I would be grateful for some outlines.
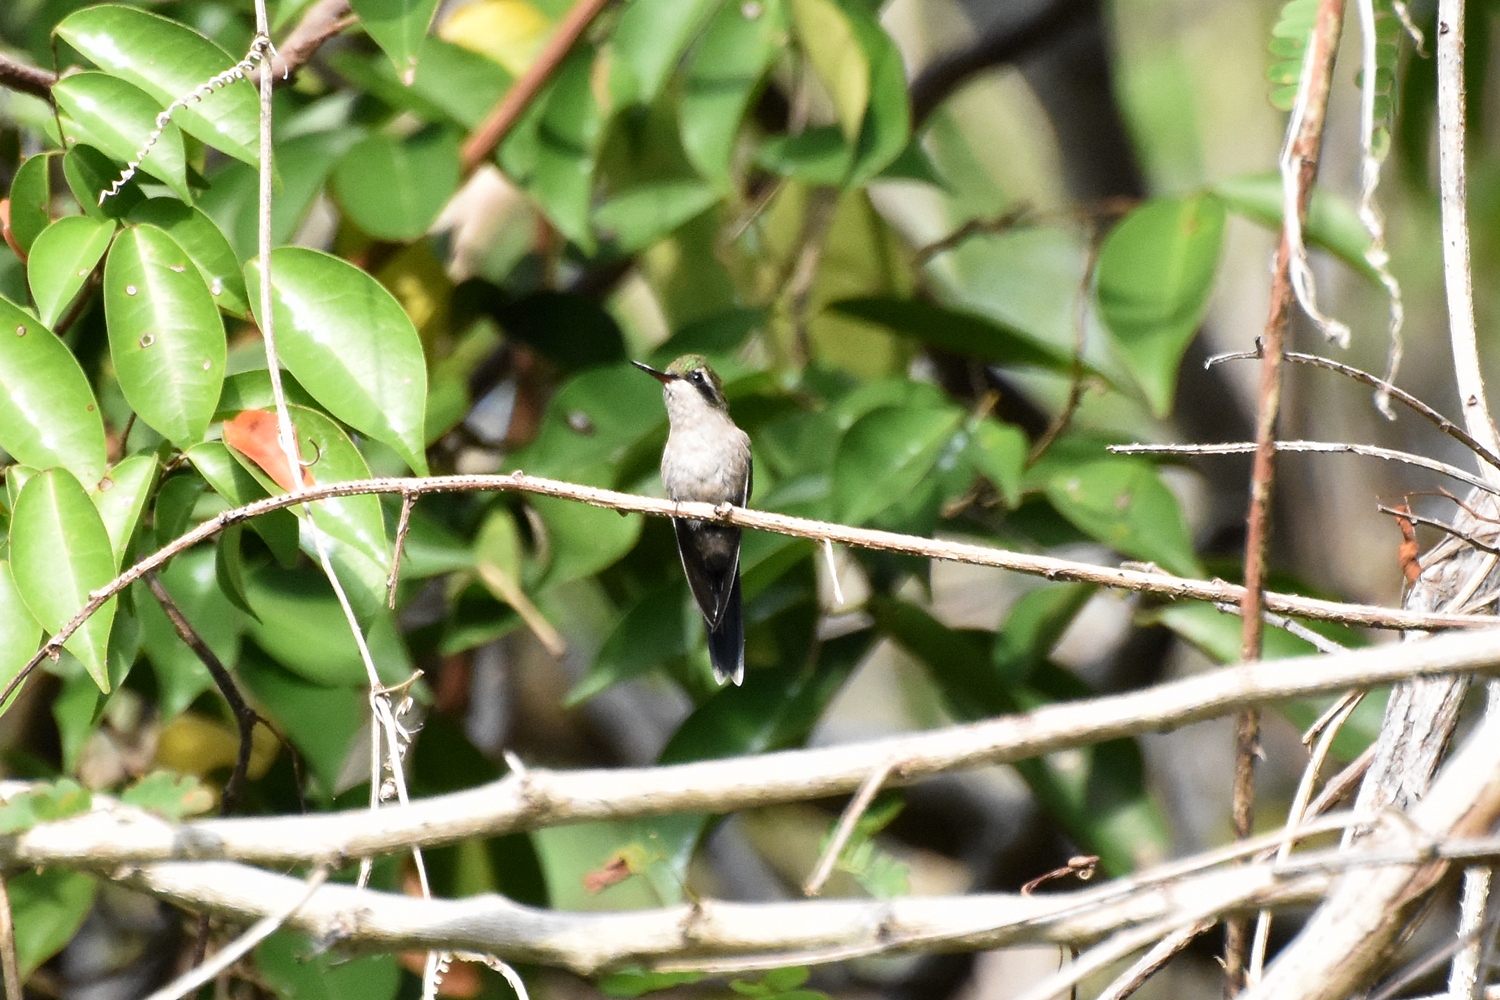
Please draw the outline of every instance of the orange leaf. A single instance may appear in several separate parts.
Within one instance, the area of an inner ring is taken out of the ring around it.
[[[223,425],[224,442],[250,459],[286,492],[292,492],[294,479],[289,470],[286,458],[278,438],[277,420],[275,414],[262,410],[245,410]],[[304,488],[315,485],[311,473],[304,466],[301,477]]]

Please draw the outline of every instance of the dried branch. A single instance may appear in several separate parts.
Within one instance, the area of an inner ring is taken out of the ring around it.
[[[50,103],[52,100],[51,89],[57,80],[57,75],[47,70],[21,63],[6,56],[0,54],[0,87],[35,96]]]
[[[1284,198],[1282,235],[1274,261],[1270,311],[1263,334],[1261,371],[1244,562],[1245,589],[1241,601],[1243,660],[1257,660],[1262,652],[1265,564],[1276,456],[1275,434],[1282,394],[1285,333],[1293,296],[1307,304],[1312,296],[1303,294],[1298,277],[1307,269],[1300,231],[1307,212],[1319,158],[1333,66],[1342,24],[1343,0],[1320,0],[1299,81],[1299,89],[1281,159]],[[1255,709],[1246,710],[1237,721],[1232,803],[1232,825],[1237,838],[1247,837],[1253,827],[1254,763],[1259,747],[1259,719]],[[1234,995],[1244,984],[1250,927],[1243,917],[1225,924],[1225,994]]]
[[[1312,656],[1229,667],[1130,693],[1045,706],[1020,715],[865,742],[660,767],[560,772],[531,768],[485,785],[367,814],[361,811],[276,817],[211,818],[177,824],[137,810],[116,806],[36,827],[0,842],[0,863],[26,866],[59,864],[101,867],[178,859],[228,859],[278,866],[362,857],[568,823],[689,812],[722,813],[765,805],[850,794],[869,778],[872,761],[894,761],[887,783],[900,786],[933,774],[994,763],[1010,763],[1069,748],[1173,728],[1236,711],[1246,705],[1386,684],[1401,678],[1468,672],[1500,674],[1500,630],[1445,635],[1326,656]],[[1276,848],[1284,833],[1264,838],[1265,847]],[[27,787],[14,782],[0,789],[10,795]]]
[[[349,0],[320,0],[307,9],[293,29],[276,48],[271,65],[271,74],[274,83],[289,81],[316,53],[324,43],[356,22]]]
[[[892,760],[882,764],[872,771],[861,784],[844,811],[817,864],[803,886],[804,896],[818,896],[830,876],[839,857],[855,830],[859,820],[867,810],[889,775],[896,761]]]
[[[536,96],[556,72],[588,27],[611,0],[579,0],[559,24],[554,34],[522,77],[516,80],[490,113],[465,142],[461,151],[461,162],[466,176],[492,155]]]
[[[22,989],[16,945],[15,925],[7,887],[3,873],[0,873],[0,974],[2,974],[6,1000],[24,1000]]]
[[[1162,572],[1110,567],[972,544],[855,527],[726,505],[669,501],[514,473],[498,475],[462,475],[419,478],[382,478],[319,484],[292,495],[281,494],[228,510],[202,523],[140,561],[91,594],[88,604],[44,644],[0,694],[1,706],[43,658],[59,655],[65,641],[108,599],[179,553],[217,535],[227,528],[276,510],[328,498],[368,494],[426,494],[460,492],[523,492],[569,499],[617,511],[708,521],[856,547],[999,568],[1059,581],[1080,582],[1150,594],[1172,600],[1200,600],[1212,603],[1240,602],[1244,588],[1222,581],[1193,580]],[[1376,628],[1408,630],[1471,629],[1500,624],[1500,617],[1413,612],[1266,592],[1264,607],[1297,617]]]
[[[1210,919],[1204,919],[1181,929],[1163,938],[1138,961],[1118,977],[1094,1000],[1124,1000],[1136,992],[1148,979],[1165,966],[1178,954],[1190,946],[1195,939],[1212,928],[1217,921]]]

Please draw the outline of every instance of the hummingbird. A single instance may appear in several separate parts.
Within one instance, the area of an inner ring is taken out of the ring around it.
[[[669,500],[746,506],[753,486],[750,438],[731,419],[720,379],[702,356],[691,354],[676,359],[663,372],[639,362],[631,362],[662,383],[670,430],[661,461],[661,477]],[[679,553],[690,588],[705,620],[711,664],[718,682],[742,683],[744,671],[744,631],[739,563],[742,530],[736,527],[696,520],[673,518]]]

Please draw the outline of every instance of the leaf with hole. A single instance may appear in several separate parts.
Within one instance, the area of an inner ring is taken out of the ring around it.
[[[162,106],[190,97],[217,75],[234,66],[237,59],[208,38],[180,23],[137,8],[108,4],[77,10],[56,26],[56,33],[101,69],[142,89]],[[258,162],[258,104],[252,87],[242,81],[232,81],[197,101],[175,110],[173,120],[179,128],[203,142],[251,165]]]
[[[163,107],[152,96],[118,76],[100,72],[82,72],[64,76],[52,89],[59,108],[66,116],[62,131],[68,145],[83,142],[95,147],[117,162],[124,164],[140,161],[139,169],[163,182],[185,202],[193,199],[187,180],[187,164],[182,135],[177,126],[169,122],[156,137],[142,160],[141,154],[157,127],[156,120]]]
[[[153,198],[143,202],[129,212],[128,221],[134,223],[149,223],[166,232],[192,260],[217,304],[222,310],[240,318],[248,318],[250,311],[240,265],[230,244],[218,227],[203,211],[170,198]]]
[[[17,306],[0,297],[0,446],[19,462],[36,468],[65,467],[84,483],[96,484],[104,472],[106,455],[103,423],[90,384],[74,355],[51,331]]]
[[[37,474],[27,482],[15,504],[10,527],[12,569],[19,592],[30,611],[47,631],[55,634],[84,608],[93,592],[110,582],[115,574],[115,562],[108,532],[95,506],[76,478],[65,469],[53,468]],[[78,628],[64,645],[83,663],[101,691],[110,691],[106,654],[117,601],[112,597]]]
[[[46,228],[33,242],[28,262],[27,276],[38,315],[46,326],[52,326],[62,317],[108,248],[116,230],[114,220],[101,220],[86,216],[65,216]]]
[[[1134,210],[1108,234],[1099,252],[1095,295],[1103,322],[1154,413],[1160,417],[1170,411],[1181,360],[1207,310],[1222,247],[1225,221],[1224,203],[1212,194],[1187,197],[1154,199]]]
[[[139,522],[147,500],[156,481],[158,465],[155,455],[147,453],[127,457],[111,468],[90,493],[108,533],[115,559],[116,571],[121,566],[129,543]]]
[[[143,421],[182,448],[203,440],[222,389],[227,353],[223,323],[209,289],[187,253],[164,231],[152,225],[137,225],[120,234],[111,249],[105,265],[104,295],[111,356],[124,397]]]
[[[395,449],[417,474],[427,475],[424,439],[427,376],[422,347],[416,329],[396,299],[369,274],[334,256],[303,248],[285,247],[273,251],[273,308],[281,360],[294,376],[332,415]],[[259,310],[260,268],[253,261],[245,270],[252,304]]]

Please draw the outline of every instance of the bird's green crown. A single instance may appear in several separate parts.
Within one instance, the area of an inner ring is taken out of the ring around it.
[[[722,381],[703,355],[697,354],[687,354],[676,359],[665,370],[666,374],[689,382],[702,390],[711,387],[711,393],[705,393],[712,401],[720,403],[724,400]]]

